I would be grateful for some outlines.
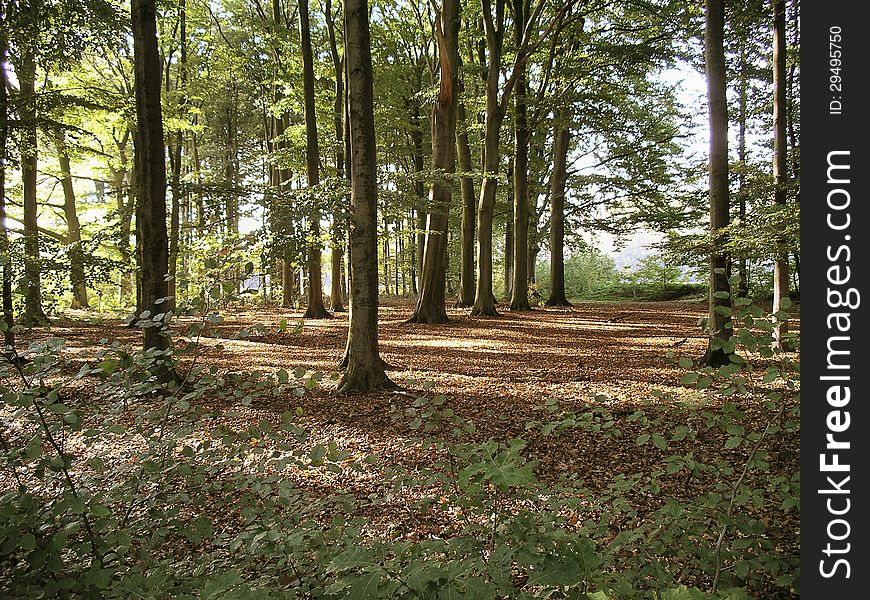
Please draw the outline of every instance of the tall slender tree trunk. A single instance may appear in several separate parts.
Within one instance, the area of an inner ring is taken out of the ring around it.
[[[84,265],[84,253],[81,246],[81,227],[77,212],[76,200],[71,173],[71,162],[65,140],[65,132],[58,127],[54,132],[56,150],[61,174],[61,185],[64,195],[64,214],[67,227],[67,244],[69,248],[70,272],[70,279],[72,296],[71,309],[83,309],[89,307]]]
[[[497,181],[500,160],[499,145],[500,131],[504,116],[504,112],[499,100],[502,57],[502,43],[504,32],[504,0],[496,0],[496,19],[494,23],[491,14],[485,15],[484,21],[489,55],[486,88],[483,157],[483,178],[477,210],[478,231],[476,245],[477,276],[474,302],[471,314],[477,316],[497,316],[493,291],[493,264],[492,248],[493,220],[496,201]],[[490,11],[490,1],[484,0],[484,12]]]
[[[180,249],[180,240],[181,188],[182,134],[178,132],[175,140],[169,151],[171,172],[170,181],[170,186],[172,198],[170,206],[169,251],[169,266],[168,293],[171,299],[167,301],[173,310],[176,304],[177,282],[176,282]]]
[[[161,64],[158,51],[156,21],[157,10],[155,0],[131,0],[134,55],[137,125],[135,152],[138,183],[137,238],[141,260],[141,309],[147,312],[152,323],[156,323],[155,316],[166,313],[163,303],[168,294],[168,235],[166,223],[166,180],[161,100]],[[171,344],[165,325],[144,327],[144,349],[167,350]]]
[[[572,306],[566,296],[565,283],[564,248],[565,195],[567,180],[567,156],[569,151],[571,132],[570,125],[562,120],[562,115],[556,115],[554,122],[553,168],[550,180],[550,236],[549,240],[550,258],[550,279],[551,289],[546,305],[557,307],[568,307]]]
[[[21,99],[19,112],[22,123],[20,138],[24,218],[24,271],[25,303],[21,323],[28,325],[44,325],[50,323],[42,305],[41,286],[41,263],[39,245],[37,183],[38,149],[37,134],[37,114],[35,89],[36,71],[36,61],[32,48],[23,48],[17,72]]]
[[[415,247],[416,252],[413,266],[415,274],[418,278],[422,276],[424,250],[428,216],[427,195],[426,188],[424,184],[425,170],[425,163],[423,149],[423,134],[421,128],[420,108],[418,100],[409,100],[411,124],[410,136],[411,140],[411,153],[415,175],[414,188],[417,201],[414,207],[417,217],[415,227],[417,231]],[[418,70],[418,80],[422,83],[422,72]]]
[[[429,214],[420,282],[420,291],[416,308],[408,322],[425,323],[443,323],[448,320],[445,303],[446,285],[446,256],[450,205],[453,183],[450,177],[455,171],[458,80],[460,12],[459,0],[443,0],[442,9],[436,16],[436,36],[439,50],[440,76],[439,92],[433,108],[432,125],[432,147],[433,167],[436,177],[430,189],[429,204]]]
[[[516,79],[515,106],[513,192],[513,260],[510,310],[521,311],[531,310],[528,298],[528,238],[529,216],[529,133],[527,123],[527,109],[526,102],[527,86],[526,66],[524,61],[515,67],[519,72]],[[513,0],[514,10],[514,40],[518,47],[522,44],[528,17],[527,0]]]
[[[0,13],[0,269],[2,269],[2,279],[0,279],[0,308],[2,312],[4,351],[6,347],[15,347],[15,336],[12,329],[15,324],[12,293],[11,254],[6,219],[6,201],[5,190],[7,157],[8,121],[8,77],[6,69],[7,51],[7,45],[6,32],[4,28],[5,14]]]
[[[505,220],[504,245],[504,263],[503,298],[509,302],[511,297],[513,282],[514,252],[514,228],[513,207],[511,204],[510,211]],[[508,179],[512,181],[513,175],[513,169],[511,165],[508,170]],[[509,197],[512,189],[512,184],[509,190]]]
[[[708,324],[710,336],[707,351],[701,362],[706,365],[719,366],[727,363],[729,359],[723,348],[730,336],[730,313],[731,305],[729,284],[726,273],[727,257],[725,247],[726,237],[722,230],[729,224],[728,127],[726,67],[723,42],[725,21],[723,0],[706,0],[705,60],[706,64],[710,131],[709,168],[709,200],[711,241],[709,307]]]
[[[390,294],[390,280],[389,267],[390,255],[389,232],[389,226],[385,218],[384,223],[384,236],[382,244],[383,271],[384,287],[384,294],[389,297]]]
[[[474,302],[475,271],[474,262],[476,218],[476,198],[473,179],[470,174],[473,170],[471,150],[466,127],[466,113],[464,105],[460,102],[458,106],[458,125],[456,138],[459,167],[462,174],[460,179],[462,202],[462,212],[460,230],[460,288],[457,307],[471,307]],[[464,93],[460,79],[460,94]]]
[[[133,294],[133,285],[135,276],[133,270],[133,252],[131,248],[131,243],[133,219],[136,203],[135,169],[130,168],[128,157],[128,145],[132,131],[127,126],[121,139],[113,138],[117,148],[120,165],[118,169],[112,169],[113,186],[119,222],[119,232],[117,248],[123,266],[120,273],[119,292],[119,302],[121,306],[127,306]]]
[[[377,180],[372,63],[367,0],[346,0],[344,18],[347,65],[349,139],[351,151],[351,226],[350,231],[351,297],[346,355],[346,369],[337,386],[338,393],[362,392],[397,387],[387,376],[384,363],[379,356],[378,337],[377,204]]]
[[[336,138],[335,163],[336,177],[340,179],[345,177],[345,158],[343,117],[344,113],[344,92],[345,88],[343,75],[344,67],[342,57],[338,51],[331,0],[326,0],[324,8],[324,16],[326,21],[335,75],[333,114],[334,133]],[[344,211],[337,211],[332,220],[330,272],[331,276],[330,289],[330,307],[333,312],[342,312],[346,310],[344,306],[342,285],[345,235],[346,229],[342,213]]]
[[[738,159],[740,166],[737,185],[738,208],[739,228],[746,228],[746,212],[747,208],[745,183],[746,173],[746,129],[748,94],[747,75],[745,69],[741,69],[739,76],[738,99],[738,130],[737,134],[738,150]],[[748,297],[749,291],[749,278],[748,261],[746,257],[740,257],[738,261],[738,272],[739,280],[737,292],[738,297]],[[741,39],[739,52],[741,64],[745,64],[745,41]]]
[[[527,49],[518,51],[513,63],[513,73],[502,82],[503,45],[505,32],[505,0],[483,0],[483,18],[488,62],[485,89],[485,113],[482,169],[483,179],[477,212],[478,232],[476,243],[478,269],[474,303],[471,314],[477,316],[497,316],[492,285],[493,279],[492,248],[493,219],[496,201],[497,181],[500,159],[499,144],[501,128],[510,96],[526,58]]]
[[[774,20],[773,27],[773,86],[774,96],[773,109],[774,131],[774,150],[773,173],[775,189],[774,194],[774,203],[783,209],[787,200],[788,171],[787,166],[787,116],[786,23],[786,0],[772,0]],[[789,296],[789,257],[785,242],[782,238],[778,243],[778,249],[774,264],[774,282],[773,313],[782,310],[782,299]],[[783,338],[788,332],[788,321],[780,321],[774,331],[775,346],[783,349]]]
[[[169,306],[174,310],[176,304],[178,263],[179,259],[181,230],[180,221],[182,198],[181,180],[184,133],[180,128],[173,137],[173,141],[168,149],[171,169],[170,185],[172,196],[170,211],[169,251],[169,270],[168,291],[171,299],[167,301]],[[179,41],[180,49],[179,72],[176,87],[176,91],[180,92],[179,108],[180,118],[186,118],[187,68],[187,55],[186,0],[179,0]],[[169,80],[169,67],[167,63],[167,87]]]
[[[315,106],[315,93],[314,62],[311,45],[308,0],[301,0],[298,4],[303,68],[304,107],[306,130],[306,150],[307,186],[312,193],[310,197],[311,209],[308,214],[309,222],[309,241],[307,251],[308,291],[308,305],[304,314],[306,318],[328,318],[332,316],[325,308],[323,300],[321,231],[320,226],[321,215],[314,192],[320,183],[319,169],[320,155]]]

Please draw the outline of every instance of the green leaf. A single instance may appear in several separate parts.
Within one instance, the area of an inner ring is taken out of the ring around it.
[[[107,374],[111,374],[117,368],[118,362],[116,359],[111,358],[107,358],[102,361],[98,364],[98,368]]]
[[[583,581],[585,574],[581,565],[574,561],[561,557],[555,557],[550,555],[544,558],[544,563],[540,571],[532,571],[529,575],[527,586],[567,586],[574,585]]]
[[[19,545],[23,550],[28,551],[34,550],[36,547],[36,539],[34,535],[28,533],[20,536],[19,541]]]
[[[660,600],[705,600],[709,598],[705,593],[695,588],[689,588],[685,586],[681,586],[677,588],[666,590],[662,590],[659,594]]]
[[[652,442],[655,447],[661,450],[665,450],[667,446],[667,442],[664,437],[658,434],[652,434]]]
[[[650,434],[641,434],[641,435],[637,437],[635,441],[637,445],[643,445],[647,443],[651,437]]]
[[[692,372],[690,373],[686,373],[681,379],[681,383],[685,385],[691,385],[697,382],[699,377],[697,373]]]
[[[348,600],[368,600],[378,597],[378,589],[381,578],[380,572],[369,572],[358,576],[345,578],[349,583],[350,588],[345,597]]]

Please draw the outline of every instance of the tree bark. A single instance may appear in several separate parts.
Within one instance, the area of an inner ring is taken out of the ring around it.
[[[169,253],[169,270],[168,291],[171,299],[166,302],[174,311],[176,304],[177,285],[176,280],[177,276],[181,234],[180,219],[182,198],[181,179],[184,132],[180,128],[175,134],[173,141],[168,149],[171,169],[171,184],[172,198],[170,210]],[[179,42],[180,50],[179,73],[176,86],[176,90],[180,92],[179,107],[179,117],[185,118],[187,78],[186,70],[187,66],[187,40],[186,17],[186,0],[180,0],[179,7]],[[169,67],[167,63],[167,86],[169,81]]]
[[[411,141],[411,154],[415,173],[414,189],[417,200],[415,207],[417,218],[415,226],[417,230],[415,244],[415,254],[413,267],[416,278],[420,278],[422,274],[428,214],[427,198],[424,180],[425,161],[423,151],[423,135],[420,126],[420,107],[417,100],[409,100],[411,125],[410,133]],[[422,82],[422,72],[417,78]]]
[[[501,77],[505,14],[505,0],[495,0],[495,19],[492,14],[492,5],[490,0],[483,0],[484,16],[483,20],[488,53],[487,76],[485,87],[485,111],[483,157],[483,178],[477,212],[478,231],[476,247],[477,276],[474,302],[471,313],[475,316],[497,316],[493,291],[492,238],[494,212],[496,200],[497,182],[500,158],[499,147],[500,131],[504,116],[504,107],[500,101]]]
[[[2,279],[0,279],[0,307],[2,307],[2,321],[4,325],[4,352],[15,346],[15,336],[12,329],[15,324],[12,299],[11,255],[8,232],[6,226],[6,207],[5,186],[8,128],[8,77],[6,69],[7,51],[7,42],[5,30],[2,26],[5,15],[0,14],[0,268],[2,268]]]
[[[131,6],[134,55],[137,125],[135,156],[138,181],[137,240],[140,247],[141,267],[141,310],[147,311],[154,326],[144,327],[144,349],[167,350],[171,344],[165,325],[156,326],[156,316],[167,312],[163,303],[168,294],[168,234],[167,230],[165,152],[161,103],[161,68],[157,40],[156,17],[156,0],[132,0]]]
[[[710,334],[707,351],[702,359],[703,365],[720,366],[730,361],[723,347],[730,337],[730,313],[731,305],[729,284],[726,273],[727,261],[725,246],[726,239],[723,229],[729,223],[728,138],[728,125],[726,68],[723,43],[725,21],[723,0],[706,0],[705,60],[706,64],[710,136],[709,159],[709,200],[711,241],[709,306],[708,325]]]
[[[458,79],[460,12],[459,0],[443,0],[442,9],[436,16],[436,35],[439,49],[440,75],[439,92],[433,108],[432,125],[432,156],[435,178],[430,189],[428,222],[420,281],[420,291],[416,308],[408,322],[423,323],[444,323],[448,320],[445,303],[446,287],[446,259],[449,213],[453,185],[452,176],[455,170]]]
[[[786,0],[772,0],[774,21],[773,26],[773,82],[774,158],[773,162],[774,192],[774,201],[777,206],[784,208],[787,198],[788,173],[787,168],[787,118],[786,39]],[[774,263],[774,278],[773,313],[782,311],[782,298],[788,298],[790,282],[788,250],[783,239],[778,241],[778,249]],[[780,321],[774,329],[774,345],[783,349],[783,338],[788,332],[788,321]]]
[[[306,132],[306,151],[307,183],[310,194],[311,209],[308,214],[309,222],[309,239],[307,253],[308,289],[308,304],[303,317],[317,319],[328,318],[332,316],[325,308],[323,300],[322,265],[322,248],[320,240],[320,225],[321,215],[314,192],[320,183],[319,169],[320,155],[315,106],[315,93],[314,62],[311,45],[308,0],[300,0],[298,5],[303,68],[304,105]]]
[[[119,238],[117,244],[117,248],[121,261],[124,266],[120,275],[119,292],[119,302],[121,306],[127,306],[133,293],[133,284],[134,274],[132,270],[133,254],[131,244],[133,217],[136,204],[136,196],[135,169],[131,169],[128,163],[128,145],[131,133],[131,129],[127,126],[121,139],[113,137],[117,149],[120,164],[118,169],[112,169],[113,185],[119,222]]]
[[[742,229],[746,227],[746,207],[747,209],[745,184],[746,172],[746,129],[748,94],[748,86],[746,70],[740,68],[738,92],[738,128],[737,137],[738,147],[737,151],[740,167],[737,184],[738,209],[739,227]],[[738,274],[739,280],[737,292],[738,297],[748,297],[749,291],[749,278],[748,261],[746,257],[740,257],[738,261]],[[741,38],[739,53],[741,65],[745,64],[745,41]]]
[[[456,139],[459,167],[462,174],[460,179],[462,202],[462,211],[460,237],[461,252],[460,263],[460,290],[457,307],[473,307],[474,299],[475,271],[474,262],[476,218],[476,198],[473,179],[470,174],[473,170],[471,150],[466,127],[466,113],[464,105],[459,102],[457,120],[459,124]],[[464,92],[460,81],[460,95]]]
[[[21,152],[21,171],[23,194],[24,218],[24,272],[25,304],[21,322],[26,325],[45,325],[50,323],[42,304],[40,279],[41,275],[38,222],[37,177],[38,155],[36,98],[35,94],[36,62],[32,48],[23,48],[17,71],[21,98],[19,112],[22,123],[20,138]]]
[[[71,173],[71,162],[65,142],[65,132],[57,127],[54,132],[56,150],[60,169],[61,185],[64,195],[64,214],[67,227],[67,241],[70,264],[70,279],[72,296],[71,309],[84,309],[89,307],[84,266],[84,255],[81,245],[81,227],[77,212],[76,200]]]
[[[344,127],[343,123],[344,109],[344,81],[343,74],[344,68],[342,58],[338,51],[331,0],[326,0],[324,8],[324,15],[326,22],[335,75],[333,114],[334,133],[336,138],[335,162],[336,176],[339,180],[345,177]],[[332,218],[330,272],[331,276],[330,291],[330,307],[333,312],[345,312],[342,281],[343,275],[342,270],[346,227],[344,222],[343,211],[336,211]]]
[[[529,216],[529,184],[528,180],[529,164],[529,133],[527,123],[527,111],[526,100],[527,86],[525,61],[515,66],[519,71],[516,79],[515,106],[513,190],[513,255],[512,281],[509,309],[516,311],[527,311],[531,310],[528,298],[528,238]],[[522,45],[528,17],[525,0],[513,0],[514,8],[514,40],[518,47]]]
[[[558,114],[554,120],[553,168],[550,180],[550,236],[549,240],[550,252],[550,294],[545,305],[553,307],[568,307],[573,306],[566,297],[565,284],[564,255],[564,237],[565,195],[567,180],[567,157],[570,146],[570,138],[571,134],[570,125],[561,121]]]
[[[338,393],[365,392],[378,389],[392,389],[398,386],[386,376],[384,364],[379,355],[378,339],[377,190],[376,148],[371,50],[367,0],[346,0],[344,19],[348,82],[348,113],[352,184],[351,189],[351,227],[350,231],[351,297],[346,355],[346,369],[337,386]]]

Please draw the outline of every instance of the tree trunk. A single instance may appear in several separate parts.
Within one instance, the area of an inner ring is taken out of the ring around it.
[[[389,226],[385,218],[384,223],[384,236],[382,244],[384,290],[385,297],[390,295],[390,281],[389,264],[390,256],[389,233]]]
[[[4,347],[4,352],[15,346],[15,337],[12,329],[15,325],[12,299],[12,275],[10,270],[11,256],[6,220],[6,207],[5,186],[8,128],[8,77],[6,69],[7,53],[7,42],[5,29],[0,25],[0,268],[2,271],[2,279],[0,279],[0,305],[2,312]],[[5,15],[0,15],[0,24],[2,26]]]
[[[740,69],[738,96],[738,130],[737,134],[738,150],[738,161],[740,165],[737,184],[738,209],[739,227],[742,229],[746,227],[746,207],[747,209],[745,184],[746,172],[746,129],[747,113],[748,91],[747,74],[745,69]],[[737,293],[738,297],[748,297],[749,291],[749,282],[748,261],[745,256],[738,259],[738,275],[739,279]],[[745,63],[745,41],[741,39],[739,52],[741,65]]]
[[[165,150],[161,109],[161,63],[159,57],[156,23],[156,0],[133,0],[131,5],[133,30],[137,126],[135,151],[138,186],[137,235],[141,259],[141,319],[147,310],[152,323],[157,324],[157,316],[167,312],[163,303],[168,294],[166,278],[168,272],[168,235],[166,223],[166,178],[164,154]],[[165,325],[144,327],[144,349],[167,350],[171,344]]]
[[[570,146],[571,129],[568,123],[561,122],[558,114],[554,120],[553,168],[550,180],[550,237],[549,241],[550,257],[550,294],[545,305],[556,307],[568,307],[573,306],[566,297],[565,284],[564,255],[564,230],[565,196],[567,177],[567,157]]]
[[[77,309],[89,308],[84,265],[84,255],[81,245],[81,227],[77,213],[76,200],[71,173],[71,164],[69,154],[65,142],[65,132],[57,127],[54,132],[55,142],[61,175],[61,185],[64,195],[64,214],[67,226],[67,242],[69,249],[71,291],[73,296],[70,308]]]
[[[727,261],[725,246],[726,239],[722,229],[728,225],[729,215],[728,146],[728,121],[726,87],[726,68],[723,44],[725,22],[723,0],[706,0],[705,59],[706,63],[710,136],[709,163],[709,200],[711,241],[709,307],[708,324],[710,336],[707,350],[702,360],[704,365],[719,366],[728,363],[729,359],[723,348],[730,336],[730,306],[729,285],[726,273]]]
[[[531,307],[528,300],[528,238],[529,216],[529,184],[528,180],[529,164],[529,133],[527,123],[527,112],[526,99],[527,87],[525,62],[514,67],[520,71],[516,77],[515,105],[515,123],[514,134],[515,142],[513,180],[513,260],[510,310],[521,311],[530,311]],[[522,44],[528,17],[525,10],[525,0],[513,0],[514,8],[514,40],[519,48]]]
[[[459,167],[462,174],[460,181],[462,201],[462,212],[460,236],[461,255],[460,260],[460,291],[456,307],[471,307],[474,302],[475,271],[474,262],[476,215],[476,198],[473,179],[470,175],[473,169],[471,152],[466,125],[466,116],[464,104],[459,103],[457,120],[459,125],[456,138]],[[460,94],[464,90],[460,84]]]
[[[445,303],[446,285],[446,255],[450,205],[453,184],[451,176],[455,171],[458,78],[458,52],[460,21],[460,0],[443,0],[441,13],[436,16],[436,36],[439,50],[440,68],[440,88],[433,108],[432,127],[432,148],[433,170],[437,176],[430,187],[429,214],[420,282],[420,291],[416,308],[408,322],[423,323],[444,323],[448,320]]]
[[[306,130],[306,151],[307,183],[310,193],[311,209],[308,214],[309,222],[309,241],[307,251],[308,291],[308,305],[303,317],[316,319],[327,318],[332,316],[325,308],[323,300],[322,265],[322,248],[320,240],[320,225],[321,215],[314,192],[319,185],[319,166],[320,158],[315,106],[315,89],[314,66],[310,35],[308,0],[301,0],[298,4],[303,68],[304,107]]]
[[[35,88],[36,70],[36,60],[32,49],[24,48],[17,71],[21,98],[19,112],[22,123],[20,138],[24,217],[24,276],[25,298],[24,312],[21,321],[27,325],[40,325],[51,324],[42,307],[40,278],[41,274],[38,222],[37,177],[38,147],[37,136],[37,114]]]
[[[169,148],[169,152],[171,171],[171,184],[172,198],[170,212],[169,252],[169,271],[168,292],[171,299],[166,302],[173,311],[176,306],[177,282],[176,282],[178,266],[180,242],[180,220],[182,195],[181,184],[182,158],[184,133],[180,128],[175,134],[173,142]],[[179,73],[176,89],[179,93],[179,113],[181,118],[186,118],[185,114],[187,78],[186,74],[187,52],[186,6],[185,0],[181,0],[179,4],[179,40],[180,50]],[[169,80],[169,67],[167,63],[167,89]]]
[[[132,226],[133,216],[136,204],[135,192],[136,188],[134,169],[129,168],[127,152],[131,129],[127,126],[121,139],[113,138],[118,151],[120,168],[112,171],[113,184],[119,223],[119,236],[117,244],[117,248],[123,267],[120,275],[119,294],[119,302],[121,306],[127,306],[133,293],[133,283],[134,275],[132,270],[133,254],[130,245],[132,234]]]
[[[492,247],[493,220],[496,201],[497,181],[500,159],[499,146],[500,132],[508,99],[514,83],[516,72],[502,85],[502,65],[505,19],[505,0],[495,0],[495,17],[492,13],[492,4],[490,0],[483,0],[483,17],[488,59],[485,89],[485,114],[482,170],[483,178],[477,212],[478,227],[477,246],[477,278],[474,303],[471,314],[475,316],[497,316],[492,285],[493,278]],[[525,60],[518,54],[514,66]]]
[[[169,250],[169,266],[168,295],[172,298],[166,302],[174,311],[176,304],[175,298],[177,291],[176,279],[180,244],[181,179],[182,141],[182,132],[177,132],[175,143],[169,149],[171,173],[170,184],[172,196],[170,208]]]
[[[344,93],[343,62],[338,50],[333,17],[331,0],[326,0],[324,10],[335,75],[333,114],[334,132],[336,139],[335,161],[336,177],[341,180],[345,175],[345,158],[343,118],[344,112]],[[342,211],[337,211],[332,220],[331,243],[331,255],[330,272],[331,276],[330,293],[330,307],[333,312],[342,312],[346,310],[344,306],[342,283],[343,248],[346,228],[343,220]]]
[[[351,226],[350,231],[351,297],[346,355],[346,369],[337,386],[338,393],[363,392],[379,389],[390,389],[398,387],[386,375],[384,364],[379,355],[378,339],[377,197],[376,140],[375,135],[372,63],[367,0],[346,0],[344,18],[348,81],[348,104],[351,156]]]
[[[774,203],[783,208],[786,203],[788,178],[787,165],[787,115],[786,44],[786,0],[772,0],[774,20],[773,27],[773,90],[774,150],[773,173],[775,189],[774,194]],[[773,312],[782,311],[782,299],[789,297],[789,265],[788,250],[784,240],[778,240],[779,247],[774,263],[774,279]],[[783,348],[783,338],[788,332],[787,320],[778,323],[773,333],[776,347]]]
[[[514,237],[513,230],[514,226],[513,211],[513,207],[511,204],[510,212],[507,216],[505,222],[504,247],[504,263],[503,268],[504,272],[503,285],[503,298],[509,302],[511,298],[512,287],[513,283],[514,249]],[[513,173],[512,167],[508,169],[508,179],[512,181]]]
[[[422,275],[428,210],[427,203],[426,189],[424,183],[425,171],[425,163],[423,151],[423,136],[420,126],[420,107],[417,100],[409,100],[411,127],[410,132],[411,142],[411,154],[415,173],[414,189],[417,200],[415,207],[417,222],[415,226],[417,231],[415,244],[414,271],[418,279]],[[422,82],[422,74],[417,78]]]

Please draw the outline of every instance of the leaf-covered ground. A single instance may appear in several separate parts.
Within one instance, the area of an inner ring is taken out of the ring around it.
[[[665,353],[698,359],[707,345],[698,320],[706,314],[705,302],[585,303],[569,309],[539,309],[519,313],[503,310],[499,318],[471,318],[466,309],[449,309],[450,323],[437,326],[406,324],[414,305],[409,301],[382,302],[379,331],[382,357],[390,366],[389,375],[404,390],[336,397],[331,376],[344,350],[348,313],[338,313],[332,319],[302,321],[302,311],[256,307],[224,313],[225,320],[200,341],[205,349],[200,360],[231,371],[289,371],[291,379],[295,369],[326,374],[318,386],[306,394],[219,408],[240,428],[268,419],[277,423],[282,412],[301,408],[300,424],[311,429],[313,441],[335,442],[353,458],[376,454],[381,465],[424,465],[434,456],[407,441],[423,434],[412,426],[408,411],[419,394],[443,394],[450,409],[464,421],[475,424],[474,440],[524,438],[540,480],[579,479],[590,489],[605,489],[617,474],[643,473],[662,468],[667,454],[690,451],[702,458],[730,453],[739,468],[747,451],[726,449],[727,434],[705,429],[696,441],[672,442],[667,449],[635,442],[646,430],[629,416],[641,407],[659,416],[658,432],[667,437],[687,420],[685,411],[658,411],[672,403],[700,401],[702,393],[680,382],[686,371]],[[23,342],[54,336],[67,340],[66,353],[75,359],[90,360],[95,350],[113,339],[138,344],[141,332],[126,328],[121,321],[76,315],[24,336]],[[407,511],[400,493],[376,514],[369,515],[372,530],[410,539],[450,533],[450,511],[424,516]],[[382,470],[373,467],[337,473],[325,470],[300,473],[300,485],[324,491],[347,490],[361,496],[388,493]],[[562,413],[582,414],[590,405],[606,407],[614,418],[607,437],[577,427],[559,435],[542,435],[540,424]],[[754,510],[764,519],[783,556],[797,556],[799,548],[798,513],[767,504]],[[627,494],[641,515],[654,511],[669,497],[684,498],[703,491],[710,481],[674,479],[659,495]],[[778,440],[770,457],[774,474],[795,472],[799,459],[799,438],[795,435]],[[756,400],[737,401],[746,416],[744,425],[748,431],[765,428]],[[262,331],[239,340],[235,335],[241,328],[262,327]],[[68,393],[89,395],[87,379],[74,385]],[[546,411],[543,406],[556,400],[556,411]],[[577,514],[573,521],[602,516]],[[216,530],[220,531],[220,515],[214,515]],[[710,539],[715,540],[716,526],[711,525]]]

